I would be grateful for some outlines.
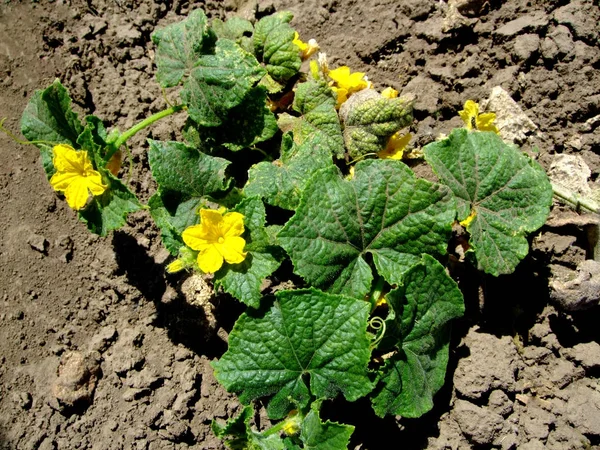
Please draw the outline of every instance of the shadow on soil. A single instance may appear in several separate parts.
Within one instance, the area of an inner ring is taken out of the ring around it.
[[[148,299],[154,303],[157,313],[157,318],[153,325],[167,330],[169,338],[176,344],[181,344],[199,355],[205,355],[210,358],[219,357],[226,351],[227,345],[218,335],[214,334],[207,336],[207,318],[203,309],[187,302],[181,290],[181,283],[183,276],[178,274],[166,275],[164,264],[159,264],[150,256],[145,248],[138,244],[135,238],[123,232],[115,232],[113,236],[113,244],[120,270],[126,275],[129,283],[135,287]],[[217,309],[216,313],[218,324],[228,331],[233,326],[233,322],[242,310],[241,306],[236,304],[230,299],[220,295],[217,301],[222,300],[226,307]],[[165,293],[169,285],[175,289],[176,295],[166,298]],[[226,317],[220,317],[219,310],[226,310]]]

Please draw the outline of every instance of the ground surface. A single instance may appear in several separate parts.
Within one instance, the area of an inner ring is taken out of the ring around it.
[[[0,134],[0,449],[222,449],[209,429],[212,418],[226,419],[240,410],[236,399],[216,384],[209,363],[225,351],[227,334],[241,309],[228,297],[212,298],[210,303],[186,304],[180,277],[166,278],[162,263],[168,258],[146,213],[133,214],[126,228],[106,238],[92,237],[46,182],[36,147],[19,145]],[[275,8],[294,11],[294,24],[304,38],[316,38],[334,66],[342,63],[366,72],[379,90],[388,85],[417,95],[414,130],[417,144],[425,144],[460,123],[455,115],[466,99],[484,100],[495,86],[503,86],[538,128],[522,139],[525,148],[539,147],[539,161],[548,169],[558,154],[579,155],[591,170],[589,181],[593,188],[600,172],[600,10],[595,1],[458,1],[459,12],[442,0],[310,0],[303,2],[276,0],[258,3],[259,15]],[[458,263],[455,275],[466,293],[467,315],[455,325],[448,384],[436,398],[436,409],[419,420],[394,419],[376,420],[365,402],[351,405],[335,402],[325,409],[329,418],[356,425],[351,448],[382,449],[395,441],[407,449],[477,448],[562,449],[597,448],[600,444],[600,347],[597,267],[589,261],[567,294],[552,284],[553,273],[568,273],[593,256],[588,235],[593,219],[574,217],[556,206],[548,224],[532,240],[533,251],[513,275],[497,279],[480,275]],[[152,29],[177,20],[197,6],[213,17],[254,16],[254,4],[240,0],[217,2],[103,0],[42,2],[3,2],[0,8],[0,117],[8,117],[5,126],[17,132],[19,117],[30,95],[57,77],[70,89],[79,113],[94,113],[122,130],[165,105],[154,79]],[[155,187],[147,171],[145,136],[132,141],[134,169],[129,185],[146,200]],[[177,118],[150,129],[150,137],[170,140]],[[66,410],[57,398],[85,401]]]

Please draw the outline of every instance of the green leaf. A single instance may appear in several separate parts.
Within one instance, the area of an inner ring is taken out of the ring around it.
[[[325,169],[316,173],[307,184],[299,207],[294,215],[278,235],[278,240],[291,257],[296,271],[311,285],[357,298],[363,298],[369,291],[373,277],[371,269],[364,256],[370,252],[374,257],[395,255],[400,262],[399,271],[405,271],[418,261],[422,253],[444,255],[456,212],[453,197],[447,187],[416,178],[411,170],[400,161],[386,160],[360,161],[355,167],[355,178],[350,181],[344,181],[336,167]],[[390,283],[394,283],[385,272],[380,274]]]
[[[165,88],[172,87],[178,85],[184,77],[189,77],[192,70],[196,65],[202,55],[212,53],[216,38],[214,32],[210,29],[207,18],[202,10],[193,10],[186,19],[155,31],[152,35],[152,40],[157,47],[155,59],[157,67],[156,77],[160,85]]]
[[[224,440],[225,445],[229,448],[235,450],[285,450],[286,447],[283,440],[276,434],[266,436],[262,433],[258,433],[250,429],[249,422],[253,414],[253,408],[247,405],[238,416],[229,420],[225,425],[221,425],[213,419],[212,426],[212,430],[218,438]]]
[[[544,224],[549,213],[553,192],[548,177],[540,165],[522,153],[516,148],[505,143],[493,132],[469,132],[464,129],[455,129],[448,138],[425,146],[425,157],[442,182],[450,187],[457,199],[458,221],[464,221],[472,212],[476,216],[466,227],[471,236],[471,244],[474,249],[479,269],[496,276],[513,272],[518,263],[528,253],[528,245],[525,235],[536,230]]]
[[[253,24],[249,21],[238,17],[233,17],[224,22],[218,18],[212,19],[212,28],[219,39],[228,39],[234,41],[246,51],[250,53],[254,52],[252,35],[254,30]]]
[[[295,34],[294,30],[289,24],[293,17],[291,13],[283,11],[263,18],[258,21],[255,27],[254,40],[254,47],[255,53],[260,60],[264,62],[268,73],[274,80],[284,82],[288,80],[298,73],[302,62],[299,49],[293,42]]]
[[[245,199],[232,210],[244,215],[246,247],[243,249],[249,253],[241,264],[225,264],[215,275],[214,282],[215,288],[222,286],[224,290],[249,306],[256,308],[260,307],[261,295],[261,286],[266,277],[270,276],[280,265],[284,256],[282,250],[273,245],[270,238],[265,229],[265,209],[262,201],[257,197]]]
[[[240,105],[231,109],[220,127],[206,127],[198,126],[193,120],[188,120],[184,134],[185,138],[198,148],[205,147],[215,148],[221,145],[230,150],[235,151],[254,146],[273,137],[278,129],[275,117],[266,104],[267,97],[265,88],[260,86],[250,90]]]
[[[403,285],[389,293],[386,298],[391,310],[386,321],[386,335],[379,346],[385,350],[396,347],[398,351],[380,370],[380,382],[373,399],[373,407],[377,415],[382,417],[387,414],[399,415],[412,418],[418,417],[427,412],[433,407],[433,396],[443,386],[448,359],[449,331],[449,321],[464,314],[464,304],[462,294],[457,285],[447,274],[443,266],[429,255],[423,255],[422,260],[408,271],[403,278]]]
[[[335,107],[337,98],[326,82],[317,80],[310,80],[298,85],[293,104],[293,108],[303,116],[295,117],[285,114],[280,114],[279,125],[283,132],[292,131],[294,135],[294,141],[301,146],[305,141],[317,139],[324,145],[328,147],[331,153],[338,158],[342,158],[344,154],[344,143],[339,118]]]
[[[283,138],[281,154],[281,158],[273,162],[260,162],[249,169],[247,186],[243,189],[247,196],[259,196],[263,198],[271,205],[290,210],[294,210],[299,204],[302,193],[308,181],[315,171],[333,165],[331,153],[327,145],[322,143],[323,137],[318,135],[298,146],[293,143],[291,134],[287,133]]]
[[[189,116],[201,126],[211,127],[221,125],[228,115],[229,110],[242,102],[250,90],[266,73],[254,56],[248,53],[232,41],[225,39],[217,41],[214,54],[201,56],[195,64],[189,76],[184,82],[184,88],[181,94],[182,101],[187,106]]]
[[[313,406],[302,423],[300,438],[304,444],[304,449],[327,450],[344,450],[348,448],[350,437],[354,430],[353,426],[335,423],[330,421],[322,422],[319,417],[318,408]]]
[[[158,191],[149,200],[148,205],[150,208],[150,212],[156,224],[161,229],[161,237],[164,245],[171,254],[177,256],[181,247],[185,245],[181,236],[182,232],[189,226],[196,225],[199,221],[198,211],[204,202],[203,198],[189,198],[186,200],[181,200],[187,198],[175,193],[165,193]]]
[[[71,99],[66,88],[57,79],[46,89],[36,91],[28,103],[22,115],[21,122],[21,132],[28,141],[46,141],[35,145],[41,150],[42,164],[49,180],[55,171],[52,161],[52,146],[62,143],[75,147],[77,139],[84,129],[78,118],[77,114],[71,110]]]
[[[90,231],[101,236],[106,236],[108,232],[122,227],[126,222],[127,214],[137,211],[142,207],[137,198],[120,180],[104,169],[99,169],[103,176],[103,180],[108,184],[108,188],[102,195],[93,197],[93,199],[87,207],[79,212],[79,217],[87,226]]]
[[[206,155],[196,149],[182,143],[171,141],[165,142],[149,140],[150,147],[148,153],[148,157],[152,173],[162,192],[172,191],[181,193],[191,197],[201,197],[227,188],[228,184],[225,180],[225,170],[230,162],[224,159]]]
[[[229,349],[218,362],[213,363],[216,378],[230,391],[240,393],[240,401],[246,402],[259,397],[276,393],[277,407],[269,407],[269,415],[273,418],[282,418],[291,408],[307,406],[309,399],[306,378],[310,376],[310,393],[316,397],[333,398],[340,390],[348,401],[353,401],[370,392],[372,386],[367,374],[367,366],[370,355],[369,342],[366,331],[369,303],[341,296],[329,295],[313,289],[292,291],[279,291],[274,304],[267,312],[245,312],[238,320],[229,336]]]
[[[413,105],[412,101],[402,97],[389,99],[380,97],[368,99],[350,110],[345,121],[343,136],[349,155],[353,160],[363,155],[376,153],[385,148],[389,139],[394,133],[411,124],[413,119],[412,115]]]

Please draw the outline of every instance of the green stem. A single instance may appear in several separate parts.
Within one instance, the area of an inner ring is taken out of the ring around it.
[[[583,197],[556,183],[552,183],[554,195],[577,210],[582,209],[595,213],[600,213],[600,209],[598,203],[592,200]]]
[[[111,148],[106,156],[106,160],[109,160],[112,156],[126,141],[137,133],[159,120],[182,110],[185,109],[185,105],[175,105],[150,116],[140,122],[120,135],[116,141],[112,144],[113,148]]]

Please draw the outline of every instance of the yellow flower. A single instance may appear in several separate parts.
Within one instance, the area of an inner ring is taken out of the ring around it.
[[[467,218],[462,221],[458,222],[461,223],[459,224],[466,228],[472,223],[476,216],[477,215],[476,210],[472,210],[470,214]]]
[[[382,97],[390,99],[395,98],[397,98],[399,94],[399,92],[391,87],[386,87],[381,93]]]
[[[87,151],[77,151],[67,144],[60,144],[53,147],[53,162],[56,172],[50,179],[51,186],[57,191],[63,192],[67,202],[70,207],[75,210],[81,210],[86,204],[90,193],[95,196],[101,195],[107,189],[107,185],[103,183],[101,174],[94,169],[88,155]]]
[[[241,263],[245,258],[247,253],[243,252],[246,241],[241,236],[244,231],[244,216],[236,212],[226,213],[222,210],[200,209],[201,224],[189,227],[181,234],[186,245],[192,249],[198,251],[197,262],[201,270],[206,273],[214,273],[222,267],[224,261],[231,264]]]
[[[384,159],[388,159],[401,160],[405,149],[412,137],[412,133],[408,133],[404,135],[400,135],[400,132],[396,132],[395,134],[391,136],[387,144],[386,148],[378,153],[379,158]]]
[[[466,126],[467,130],[490,131],[494,132],[498,134],[498,129],[493,123],[496,118],[496,113],[487,113],[479,114],[479,104],[471,100],[467,100],[464,105],[464,109],[458,112]]]
[[[319,45],[315,39],[311,39],[306,43],[299,39],[299,34],[295,31],[293,43],[300,49],[302,59],[305,60],[307,59],[319,50]]]
[[[372,86],[372,83],[365,78],[365,74],[361,72],[357,72],[351,73],[349,67],[345,66],[342,66],[328,72],[328,76],[333,80],[330,85],[338,97],[338,108],[342,103],[346,101],[349,96],[354,93]]]

